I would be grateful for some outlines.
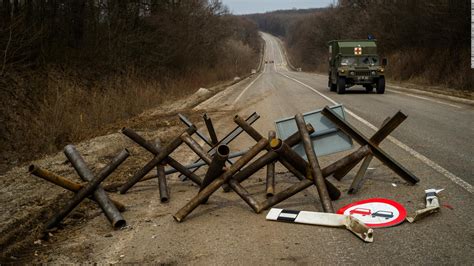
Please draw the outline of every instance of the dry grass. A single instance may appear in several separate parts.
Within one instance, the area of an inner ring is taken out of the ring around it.
[[[252,66],[256,64],[257,56],[252,56],[248,50],[249,55],[242,55],[239,61],[230,60],[237,57],[222,58],[221,64],[212,69],[202,68],[176,78],[145,78],[132,70],[128,70],[119,75],[115,75],[89,82],[76,73],[50,69],[45,74],[30,73],[44,78],[23,78],[17,76],[16,80],[28,80],[28,82],[13,82],[8,89],[12,92],[6,97],[2,97],[0,107],[2,123],[0,141],[0,173],[10,167],[4,163],[12,165],[58,151],[67,144],[105,133],[108,125],[137,115],[148,109],[158,106],[166,101],[171,101],[188,96],[199,88],[212,86],[224,80],[228,80],[240,74],[249,73]],[[242,50],[236,49],[236,53]]]

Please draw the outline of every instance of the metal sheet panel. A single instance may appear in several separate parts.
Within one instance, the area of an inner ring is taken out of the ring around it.
[[[306,123],[310,123],[314,127],[315,131],[311,136],[316,153],[317,156],[321,156],[339,152],[352,149],[353,146],[352,139],[347,135],[338,129],[331,121],[321,114],[322,109],[320,109],[303,114]],[[298,131],[294,117],[286,118],[275,121],[277,134],[280,139],[285,139],[291,135]],[[345,115],[343,105],[337,105],[329,108],[333,110],[345,120]],[[303,145],[301,143],[293,147],[294,150],[306,160],[307,160]]]

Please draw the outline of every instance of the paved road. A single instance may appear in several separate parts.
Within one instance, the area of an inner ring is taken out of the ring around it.
[[[330,93],[326,87],[326,77],[314,74],[289,71],[277,38],[265,34],[266,49],[265,60],[273,60],[275,64],[266,64],[262,73],[232,86],[197,106],[193,115],[197,116],[206,111],[212,116],[219,136],[236,126],[231,122],[235,113],[245,116],[256,111],[262,116],[254,125],[263,134],[274,127],[275,120],[342,102],[347,110],[347,120],[367,136],[371,136],[386,117],[401,109],[410,117],[394,132],[392,137],[382,142],[381,147],[400,163],[421,179],[418,185],[410,186],[376,159],[371,163],[366,182],[357,195],[346,194],[355,170],[340,182],[329,178],[342,192],[341,198],[333,203],[336,209],[358,200],[376,197],[388,198],[400,202],[410,213],[424,207],[424,190],[430,188],[445,188],[440,194],[442,206],[440,212],[414,224],[404,223],[394,227],[374,230],[374,243],[364,243],[344,229],[265,221],[266,212],[257,215],[234,193],[224,193],[220,190],[211,196],[208,203],[200,206],[181,223],[174,222],[172,215],[197,194],[198,189],[187,182],[180,182],[176,176],[170,176],[171,201],[166,204],[160,203],[155,179],[138,184],[126,194],[116,197],[127,204],[127,211],[123,213],[130,227],[112,232],[103,215],[95,215],[80,226],[74,223],[55,233],[52,245],[39,251],[40,262],[61,263],[82,262],[217,265],[250,265],[379,264],[470,264],[474,261],[474,228],[472,224],[474,200],[472,192],[473,111],[474,107],[436,98],[412,96],[389,90],[383,95],[356,93],[341,95]],[[296,210],[321,211],[316,188],[310,187],[278,205],[278,207]],[[264,200],[265,171],[260,171],[242,183],[258,201]],[[298,181],[277,164],[276,187],[277,192]],[[231,151],[246,149],[256,142],[243,134],[231,144]],[[122,149],[124,144],[113,135],[98,140],[101,147]],[[173,157],[181,162],[192,161],[189,153],[184,146],[173,153]],[[144,156],[130,160],[128,166],[132,170],[145,163],[149,155],[145,151]],[[323,167],[348,152],[319,157],[320,162]],[[167,127],[158,130],[152,135],[174,134]],[[64,167],[63,157],[55,163]],[[157,118],[152,115],[153,124]]]
[[[263,116],[256,126],[262,133],[274,128],[273,121],[281,118],[294,116],[297,112],[307,112],[340,102],[347,108],[348,120],[368,136],[372,135],[384,119],[400,110],[408,115],[408,119],[381,146],[422,180],[417,186],[408,186],[387,168],[377,161],[370,166],[376,169],[369,176],[370,183],[356,196],[345,195],[335,204],[337,208],[355,200],[378,196],[399,200],[410,211],[423,207],[423,190],[429,188],[444,188],[441,201],[452,206],[456,205],[454,210],[443,208],[441,213],[417,224],[404,224],[394,228],[377,230],[378,238],[375,245],[348,244],[345,240],[326,236],[303,236],[306,229],[302,229],[297,235],[303,239],[300,247],[286,253],[296,258],[294,262],[333,262],[332,258],[339,262],[404,263],[415,263],[424,264],[430,262],[444,263],[453,262],[466,262],[473,259],[473,232],[472,219],[474,168],[473,152],[474,148],[474,106],[443,99],[404,93],[389,87],[384,95],[363,93],[363,88],[355,88],[342,96],[327,90],[327,76],[310,73],[290,71],[279,41],[271,35],[263,34],[266,44],[265,60],[274,62],[274,64],[266,64],[262,74],[251,81],[232,88],[202,104],[198,109],[231,107],[237,109],[242,116],[256,111]],[[300,242],[295,235],[295,225],[275,226],[283,239],[291,239],[295,242]],[[235,148],[240,148],[244,145],[251,145],[253,141],[240,141]],[[344,191],[350,183],[351,173],[341,186]],[[269,253],[275,255],[282,251],[274,248]],[[325,163],[337,156],[320,159]],[[308,207],[289,204],[299,209]],[[314,254],[308,255],[312,250],[310,245],[314,245]]]

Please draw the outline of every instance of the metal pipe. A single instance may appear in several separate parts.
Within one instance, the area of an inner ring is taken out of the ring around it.
[[[169,143],[169,144],[165,146],[161,152],[157,155],[141,169],[129,180],[119,189],[120,194],[124,194],[134,185],[148,173],[156,166],[163,161],[177,148],[181,145],[183,141],[179,135]],[[187,133],[191,135],[196,131],[196,127],[189,127],[182,133]]]
[[[165,164],[163,163],[158,165],[157,164],[156,171],[157,169],[158,184],[159,188],[160,200],[161,203],[165,203],[169,202],[169,190],[167,184],[166,176],[165,171]],[[155,142],[155,147],[157,151],[161,149],[161,142],[158,138]]]
[[[343,131],[350,136],[361,145],[368,145],[372,151],[373,155],[396,173],[403,179],[409,183],[413,185],[419,182],[419,179],[400,164],[380,148],[379,149],[378,144],[374,143],[373,141],[368,139],[360,132],[351,125],[342,119],[341,117],[328,107],[327,106],[322,110],[322,114],[324,115],[339,127]],[[385,131],[380,133],[380,138],[385,135],[389,128]]]
[[[69,203],[58,213],[49,220],[46,224],[46,229],[50,229],[54,227],[62,220],[78,205],[90,194],[94,191],[107,176],[105,175],[100,175],[93,178],[90,182],[86,184],[86,186],[76,193]]]
[[[253,138],[257,141],[263,138],[263,136],[240,117],[237,114],[234,118],[234,122],[238,124],[242,128]],[[288,161],[282,156],[277,156],[278,160],[291,172],[299,179],[302,180],[303,178],[301,173],[307,172],[301,170],[297,171],[292,165],[292,163]],[[286,139],[285,143],[291,147],[297,144],[301,141],[301,135],[297,132]],[[340,194],[339,190],[331,184],[331,191],[335,193],[331,193],[331,198],[335,200],[339,198]],[[309,123],[306,127],[309,134],[314,133],[314,128]],[[251,168],[248,170],[253,170],[258,171],[262,166],[256,164],[251,167],[261,166],[258,168]],[[238,180],[244,178],[243,172],[240,176],[234,177]],[[271,146],[266,147],[267,151],[272,151]],[[325,132],[323,135],[329,133]]]
[[[211,164],[212,159],[202,148],[189,134],[185,133],[184,132],[181,136],[181,138],[186,145],[192,150],[205,162],[209,165],[210,164]]]
[[[245,132],[255,140],[258,141],[264,137],[249,124],[243,119],[238,115],[235,115],[234,120],[234,122],[240,126]]]
[[[392,117],[387,117],[382,124],[381,131],[376,132],[371,138],[374,143],[378,144],[400,124],[406,119],[406,115],[405,115],[399,111],[392,120]],[[368,155],[364,160],[357,173],[353,180],[353,181],[348,191],[348,194],[353,194],[357,193],[362,186],[364,182],[364,178],[367,170],[373,158],[373,155]]]
[[[213,147],[213,145],[212,141],[207,138],[204,134],[197,130],[196,131],[196,135],[200,138],[207,144],[211,147]],[[195,127],[195,125],[188,119],[183,115],[179,113],[178,115],[180,120],[188,127]]]
[[[272,163],[267,164],[266,181],[266,198],[271,197],[274,195],[275,191],[275,162],[270,162]],[[275,138],[276,138],[276,132],[272,130],[271,129],[268,133],[268,137],[269,141],[270,141]]]
[[[94,197],[97,201],[108,219],[111,223],[114,228],[120,228],[126,225],[126,221],[125,220],[120,213],[117,208],[112,202],[106,193],[101,186],[97,186],[93,193]],[[83,158],[75,148],[73,145],[67,145],[64,149],[64,153],[73,166],[76,171],[82,179],[91,182],[94,180],[94,175],[87,166]],[[104,179],[108,176],[122,163],[128,158],[129,154],[128,150],[126,148],[114,158],[108,165],[101,169],[97,176],[96,180]]]
[[[399,111],[392,117],[387,117],[383,122],[380,129],[369,139],[376,145],[379,145],[386,137],[404,121],[407,117],[406,115]],[[357,161],[346,167],[342,168],[336,172],[332,175],[338,180],[340,180],[349,173],[349,171],[355,167],[360,161]]]
[[[45,180],[57,185],[68,190],[73,192],[77,192],[85,186],[84,184],[74,182],[62,176],[56,174],[52,172],[35,165],[29,165],[29,173],[30,173]],[[112,203],[116,206],[119,211],[122,212],[126,210],[126,207],[121,203],[112,199],[111,198]],[[89,196],[90,199],[97,202],[97,201],[93,196]]]
[[[336,180],[341,181],[343,177],[344,177],[361,161],[359,160],[357,161],[355,161],[345,167],[340,169],[336,172],[335,171],[334,175],[333,175]],[[362,158],[361,159],[362,161]]]
[[[200,192],[217,178],[223,174],[224,170],[226,160],[227,161],[230,151],[229,147],[226,145],[220,145],[217,150],[213,157],[201,186],[200,191],[199,189]],[[203,202],[203,203],[207,203],[208,198],[206,198]]]
[[[160,153],[160,149],[156,147],[135,132],[131,129],[127,128],[123,128],[122,133],[141,146],[156,156]],[[199,177],[170,156],[168,156],[164,161],[174,168],[175,172],[179,172],[187,177],[192,181],[198,185],[200,185],[201,181]],[[141,181],[147,180],[152,178],[143,178]],[[171,173],[165,172],[167,175]],[[155,176],[151,177],[154,178]]]
[[[251,160],[261,151],[268,145],[268,141],[265,139],[263,139],[250,149],[248,153],[244,155],[238,160],[226,171],[222,175],[207,186],[192,199],[182,208],[174,215],[174,219],[179,222],[180,222],[188,215],[198,206],[203,203],[205,199],[215,192],[218,188],[228,181],[238,171]]]
[[[211,119],[207,114],[206,112],[203,116],[203,120],[204,120],[211,140],[211,142],[214,146],[215,145],[218,143],[218,140],[216,132]]]
[[[181,136],[186,145],[187,144],[206,164],[210,165],[213,159],[209,156],[195,140],[190,136],[186,133]],[[219,148],[223,149],[227,149],[224,151],[228,154],[225,155],[227,161],[229,154],[229,148],[225,145],[220,145],[215,155],[219,152]],[[224,184],[223,187],[224,192],[229,192],[230,190],[229,186],[226,184]],[[225,161],[222,162],[222,167],[226,166],[225,165]],[[216,178],[220,175],[218,175],[214,178]]]
[[[232,189],[233,190],[256,212],[261,208],[259,204],[250,194],[243,186],[241,186],[239,182],[231,178],[232,179],[229,179],[228,183]]]
[[[254,140],[258,141],[264,137],[257,131],[249,124],[240,117],[237,114],[234,118],[234,122],[236,123],[250,135]],[[257,171],[262,167],[271,162],[267,162],[263,165],[258,165],[256,160],[255,164],[250,166],[254,168],[249,168],[248,171],[252,170],[253,172],[251,174],[247,173],[239,173],[235,178],[241,182]],[[290,162],[286,161],[286,159],[280,156],[267,154],[270,157],[276,156],[277,159],[291,172],[298,178],[301,180],[301,175],[296,171],[294,167],[292,167]],[[296,132],[285,140],[285,141],[289,146],[293,146],[299,143],[301,140],[300,133]],[[314,128],[308,124],[307,129],[310,134],[314,132]],[[270,152],[273,152],[269,145],[265,148]],[[264,162],[264,159],[269,159],[268,157],[267,158],[262,158],[258,163]]]
[[[313,180],[305,179],[280,192],[276,194],[272,197],[260,203],[260,208],[257,213],[258,213],[271,207],[291,197],[301,191],[313,185]],[[369,154],[370,154],[371,150],[368,146],[363,146],[357,150],[322,169],[322,174],[325,178],[333,174],[337,170],[349,164],[355,160],[359,160]]]
[[[184,166],[185,168],[190,169],[194,169],[201,166],[207,165],[206,163],[201,160],[199,161],[201,162],[191,164]],[[242,156],[243,155],[249,151],[247,150],[243,150],[245,151],[234,152],[236,153],[230,153],[228,159],[230,159]],[[166,169],[165,171],[167,175],[170,174],[178,172],[177,170],[173,168],[168,168],[170,169]]]
[[[268,164],[273,162],[279,159],[279,155],[271,149],[264,155],[259,158],[247,166],[236,174],[233,178],[239,182],[242,182],[259,170]],[[288,137],[284,142],[289,146],[294,146],[300,142],[301,138],[300,134],[297,132]],[[310,125],[308,125],[308,132],[314,132],[314,128]],[[284,164],[284,166],[292,164]],[[283,161],[285,160],[280,160]]]
[[[302,137],[303,146],[308,159],[309,164],[311,173],[313,177],[313,183],[317,188],[324,212],[334,213],[334,210],[325,182],[326,181],[322,175],[321,169],[309,134],[305,127],[306,123],[302,114],[299,113],[295,115],[295,120],[299,131]]]
[[[306,179],[314,180],[311,172],[310,165],[298,154],[285,143],[278,139],[274,139],[270,144],[273,150],[279,154],[280,156],[284,158],[300,172],[306,174]],[[325,182],[329,195],[332,200],[336,200],[340,198],[341,193],[338,188],[333,185],[332,183],[325,179]]]
[[[373,156],[372,155],[368,155],[364,160],[355,177],[354,178],[352,183],[348,191],[348,194],[353,194],[357,193],[362,186],[363,185],[364,177],[368,168],[369,165],[373,158]]]
[[[160,201],[163,203],[165,203],[169,202],[169,196],[167,182],[165,173],[164,169],[164,165],[160,164],[157,167],[157,172],[159,188],[160,197]]]
[[[223,138],[212,148],[208,151],[208,155],[212,156],[214,155],[219,144],[220,145],[227,145],[236,138],[244,131],[241,127],[237,126]],[[252,124],[260,118],[260,117],[255,111],[253,114],[248,117],[245,121],[251,125]],[[198,170],[201,167],[199,166],[192,170],[193,173]],[[200,159],[199,159],[194,162],[196,163],[202,160]]]

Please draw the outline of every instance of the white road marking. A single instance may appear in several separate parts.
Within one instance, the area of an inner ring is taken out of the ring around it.
[[[404,92],[400,92],[395,90],[389,89],[386,90],[394,93],[399,94],[400,94],[416,98],[421,99],[428,101],[445,105],[457,108],[462,109],[462,107],[457,105],[451,104],[444,102],[428,98],[412,94]]]
[[[387,139],[394,143],[396,145],[410,154],[421,161],[453,182],[457,184],[472,194],[474,191],[473,186],[462,179],[436,163],[425,156],[416,151],[392,136],[388,136]],[[298,80],[279,72],[278,73],[287,78],[296,82],[318,94],[322,97],[327,100],[333,104],[339,104],[329,97],[323,94],[314,88]],[[347,108],[345,108],[346,113],[347,113],[371,129],[377,132],[378,128],[366,120],[355,114]]]
[[[245,93],[263,74],[265,72],[262,72],[243,90],[233,102],[232,105],[235,105]]]

